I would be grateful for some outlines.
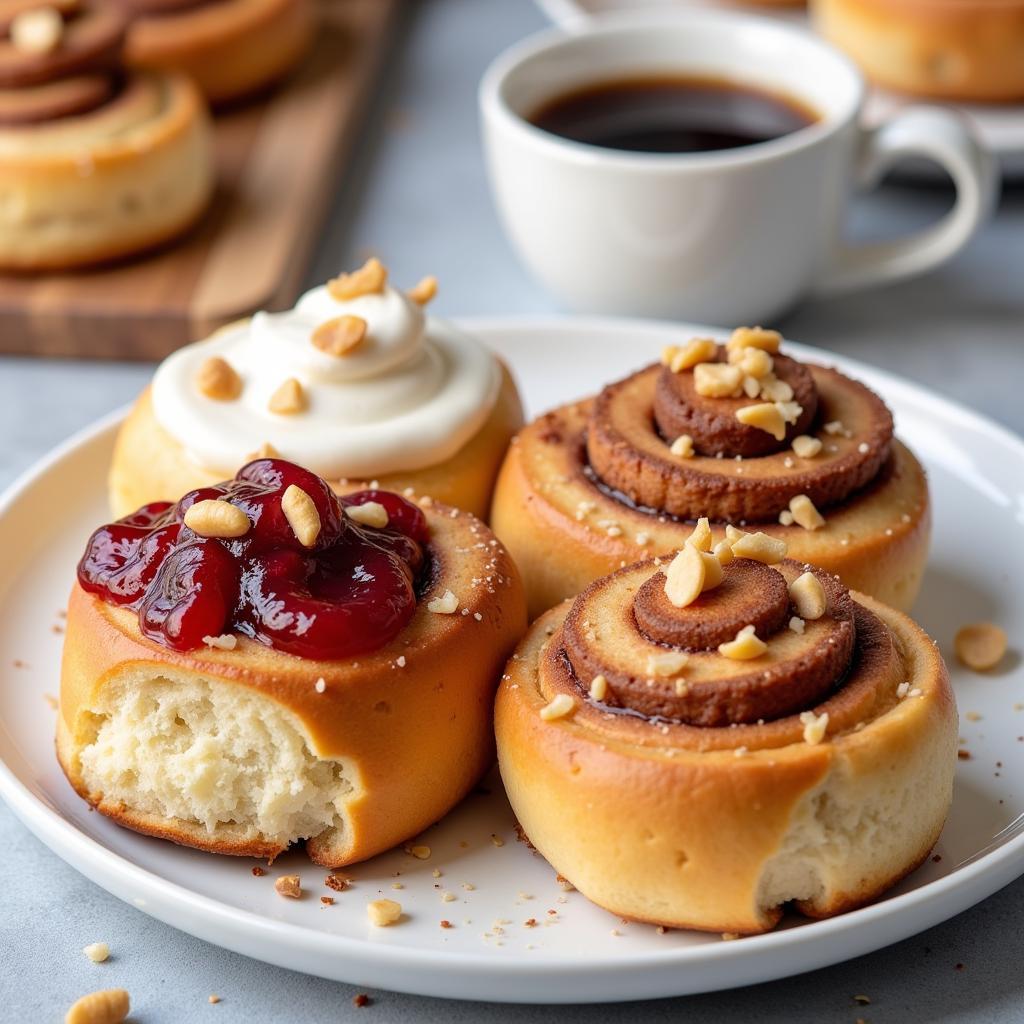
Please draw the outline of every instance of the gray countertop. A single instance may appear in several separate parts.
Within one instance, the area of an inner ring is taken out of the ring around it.
[[[7,858],[0,912],[0,1021],[57,1020],[76,995],[105,984],[129,988],[140,1024],[204,1019],[231,1022],[375,1020],[386,1021],[688,1021],[883,1022],[939,1021],[1004,1022],[1024,1020],[1023,879],[958,918],[907,941],[832,969],[737,991],[622,1006],[524,1007],[459,1003],[376,992],[366,1010],[352,1007],[353,988],[273,968],[203,943],[152,920],[88,882],[39,843],[0,804],[0,830]],[[506,45],[545,24],[529,0],[435,0],[413,6],[404,20],[356,159],[339,192],[308,280],[318,282],[373,250],[384,255],[398,280],[410,282],[434,272],[443,284],[436,306],[443,315],[556,312],[553,300],[527,278],[502,234],[487,193],[476,124],[474,88],[486,63]],[[871,361],[947,394],[1024,434],[1024,188],[1005,192],[995,220],[959,258],[928,277],[893,288],[806,305],[779,324],[790,337]],[[152,372],[148,365],[51,362],[0,358],[0,487],[73,431],[132,398]],[[889,185],[857,205],[855,231],[876,236],[925,224],[948,207],[947,189]],[[100,973],[79,951],[97,938],[110,942],[115,955]],[[851,996],[865,993],[872,1005],[857,1006]],[[206,1001],[213,991],[224,1000],[213,1008]]]

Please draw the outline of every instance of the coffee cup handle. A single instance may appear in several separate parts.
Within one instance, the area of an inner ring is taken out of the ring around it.
[[[817,295],[834,295],[915,276],[943,263],[960,250],[986,219],[994,207],[999,191],[999,178],[994,157],[976,139],[960,115],[933,107],[910,107],[876,128],[863,129],[854,182],[863,190],[876,186],[887,169],[908,156],[928,158],[942,166],[950,175],[957,191],[953,207],[937,224],[898,240],[854,245],[837,242],[823,272],[812,288]]]

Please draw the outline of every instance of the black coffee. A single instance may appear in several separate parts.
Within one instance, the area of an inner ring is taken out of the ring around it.
[[[534,126],[570,140],[611,149],[650,153],[683,153],[732,149],[776,139],[808,126],[817,120],[817,114],[793,99],[724,80],[705,78],[660,76],[611,80],[563,94],[545,103],[529,119]]]

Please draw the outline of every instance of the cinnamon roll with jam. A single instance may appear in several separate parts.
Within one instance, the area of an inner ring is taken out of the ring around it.
[[[838,574],[846,585],[906,610],[919,589],[930,537],[930,509],[925,471],[910,450],[894,438],[892,416],[882,400],[867,387],[832,368],[801,362],[781,352],[778,332],[739,327],[724,346],[703,337],[664,351],[662,361],[606,387],[597,397],[557,408],[529,424],[515,439],[498,478],[491,523],[524,572],[533,616],[580,591],[597,578],[640,559],[679,550],[698,516],[709,514],[716,542],[730,523],[785,540],[793,557]]]
[[[173,75],[125,72],[120,63],[127,24],[125,16],[98,0],[62,0],[54,5],[15,0],[0,17],[0,190],[6,198],[0,209],[0,268],[19,270],[64,269],[123,257],[159,245],[187,229],[206,206],[214,184],[208,116],[197,90],[187,79]]]
[[[957,745],[957,716],[948,676],[935,644],[905,615],[865,595],[852,593],[823,570],[786,558],[784,541],[734,529],[714,547],[706,518],[674,559],[641,561],[605,577],[536,620],[507,666],[495,708],[500,769],[512,806],[528,838],[554,867],[594,902],[620,916],[670,926],[749,934],[772,929],[788,903],[813,918],[834,915],[873,900],[924,861],[937,839],[950,806]]]

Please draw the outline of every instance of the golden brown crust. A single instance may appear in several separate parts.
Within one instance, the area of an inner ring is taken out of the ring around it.
[[[150,390],[146,389],[133,407],[118,434],[109,477],[110,503],[115,516],[126,515],[152,500],[170,500],[197,487],[208,486],[224,479],[225,474],[197,467],[180,444],[158,424],[153,414]],[[487,516],[495,481],[509,442],[524,420],[516,385],[504,365],[502,389],[489,417],[479,431],[454,456],[437,465],[410,472],[379,475],[379,487],[400,493],[410,487],[414,493],[466,510],[482,519]],[[352,480],[336,487],[340,494],[360,489],[365,483]]]
[[[181,653],[154,643],[140,635],[135,613],[104,603],[75,585],[70,599],[62,669],[58,753],[72,786],[97,809],[133,829],[213,852],[265,857],[280,853],[280,845],[224,828],[213,835],[196,823],[158,818],[106,799],[83,783],[79,756],[95,728],[89,713],[121,670],[140,668],[196,674],[224,686],[245,687],[276,703],[296,717],[311,752],[321,759],[341,759],[354,766],[360,782],[346,806],[346,835],[307,842],[307,851],[319,863],[334,867],[365,859],[411,837],[438,819],[469,791],[493,759],[491,715],[494,688],[503,663],[526,626],[522,586],[513,562],[484,526],[469,515],[440,507],[426,511],[431,529],[432,579],[409,625],[386,647],[355,660],[323,662],[286,655],[241,637],[233,651],[205,650]],[[426,603],[449,588],[459,597],[460,614],[444,615],[429,612]],[[325,683],[322,693],[312,685],[320,677]]]
[[[183,77],[134,76],[124,90],[107,104],[83,114],[44,123],[0,128],[0,189],[19,200],[6,203],[0,216],[0,268],[16,270],[53,270],[98,263],[136,253],[168,241],[189,227],[205,206],[214,185],[209,121],[195,87]]]
[[[491,519],[495,531],[511,551],[525,578],[532,617],[578,592],[599,577],[641,559],[678,550],[692,531],[692,524],[630,506],[597,484],[586,460],[585,433],[593,403],[586,401],[561,407],[537,419],[517,435],[498,477]],[[756,529],[785,540],[792,558],[817,565],[839,575],[847,585],[905,609],[913,603],[923,574],[932,523],[925,472],[908,448],[894,440],[889,462],[875,483],[825,512],[826,525],[812,532],[798,525],[758,522]],[[848,458],[861,441],[836,435],[827,439],[836,452],[825,451],[813,461]],[[790,493],[802,493],[807,480],[800,459],[794,459]],[[711,524],[715,542],[725,537],[722,524]],[[733,463],[737,481],[747,474],[743,463]],[[665,479],[659,471],[652,487]]]
[[[1017,0],[978,0],[968,3],[951,0],[815,0],[811,10],[818,30],[832,42],[847,52],[874,82],[905,93],[943,99],[985,102],[1015,101],[1024,98],[1024,4]]]
[[[705,729],[670,720],[604,711],[558,668],[568,601],[535,622],[507,666],[496,704],[495,725],[502,776],[516,816],[539,851],[587,897],[620,916],[669,926],[744,933],[762,932],[778,922],[782,902],[793,898],[811,916],[828,916],[872,900],[921,862],[936,839],[949,805],[956,748],[956,713],[946,671],[934,644],[907,617],[862,595],[853,595],[857,608],[860,651],[840,689],[814,712],[830,711],[822,740],[807,742],[804,723],[796,716],[747,726]],[[545,720],[539,713],[557,693],[575,693],[576,709],[563,717]]]
[[[287,74],[307,50],[315,27],[315,12],[311,0],[220,0],[210,3],[136,20],[129,31],[125,58],[131,66],[184,72],[193,78],[210,101],[217,104],[233,101],[262,90]]]

